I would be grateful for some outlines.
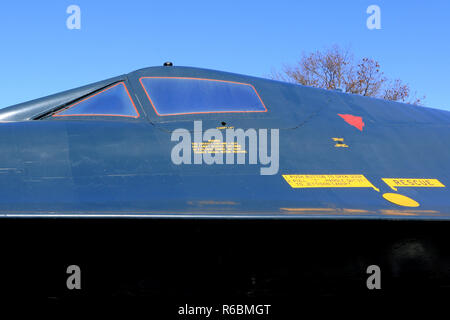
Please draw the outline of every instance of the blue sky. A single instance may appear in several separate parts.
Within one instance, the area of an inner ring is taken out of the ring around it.
[[[285,64],[292,64],[304,53],[336,44],[351,48],[356,57],[370,57],[379,61],[387,77],[402,79],[421,95],[426,95],[426,106],[450,110],[450,0],[423,1],[413,0],[382,1],[378,0],[321,0],[236,1],[232,0],[182,1],[129,0],[125,1],[81,0],[51,0],[30,1],[3,1],[0,6],[0,71],[0,108],[149,66],[159,65],[168,60],[180,65],[209,68],[257,76],[267,76],[272,69],[279,69]],[[66,28],[67,8],[71,3],[81,7],[81,30],[70,30]],[[381,8],[381,30],[368,30],[366,26],[367,6],[375,4]]]

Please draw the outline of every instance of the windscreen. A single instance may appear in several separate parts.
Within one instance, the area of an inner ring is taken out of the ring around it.
[[[53,115],[54,117],[73,116],[121,116],[138,118],[139,114],[134,104],[124,83],[120,82],[99,92],[71,105],[59,112]]]
[[[252,85],[244,83],[210,79],[190,78],[148,77],[142,77],[140,81],[156,113],[160,116],[206,113],[247,112],[266,112],[267,110],[264,104],[256,90]]]

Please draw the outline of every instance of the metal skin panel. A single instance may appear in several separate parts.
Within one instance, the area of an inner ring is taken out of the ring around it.
[[[0,126],[0,217],[109,217],[287,219],[365,219],[450,220],[450,112],[402,104],[216,71],[181,67],[158,67],[139,70],[116,79],[124,79],[140,115],[137,119],[121,117],[47,117],[37,120],[30,120],[56,108],[53,102],[43,109],[44,99],[26,105],[27,113],[22,119],[20,106],[0,111],[0,117],[4,122]],[[203,130],[224,126],[245,129],[279,129],[279,169],[276,175],[260,175],[261,164],[208,164],[174,165],[171,160],[171,151],[177,142],[171,141],[171,134],[177,127],[193,131],[193,120],[203,120]],[[156,114],[139,82],[142,76],[163,77],[192,77],[241,82],[253,85],[267,108],[267,113],[243,113],[160,116]],[[282,175],[363,175],[374,187],[331,188],[327,187],[293,188]],[[395,192],[382,178],[438,179],[445,187],[398,187]],[[398,193],[419,203],[419,207],[406,207],[390,202],[382,196],[387,193]],[[361,117],[364,124],[362,131],[345,121],[339,114]],[[60,96],[61,101],[70,102],[70,98],[83,96],[88,90],[75,94],[76,90]],[[99,89],[96,85],[91,92]],[[344,139],[337,142],[333,138]]]

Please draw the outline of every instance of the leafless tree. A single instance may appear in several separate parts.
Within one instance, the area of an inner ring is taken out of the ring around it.
[[[355,59],[349,50],[335,45],[322,51],[317,51],[307,54],[303,54],[299,61],[295,65],[285,66],[281,72],[272,72],[271,78],[284,81],[331,90],[336,89],[340,89],[344,92],[366,96],[382,98],[388,100],[403,102],[413,104],[422,104],[424,98],[419,99],[411,95],[411,90],[409,86],[398,79],[394,80],[390,80],[385,77],[378,62],[370,58],[364,58],[355,63]]]

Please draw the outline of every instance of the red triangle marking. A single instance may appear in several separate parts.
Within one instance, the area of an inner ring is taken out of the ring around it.
[[[337,114],[341,117],[349,124],[362,131],[365,124],[364,123],[362,117],[352,115],[348,114]]]

